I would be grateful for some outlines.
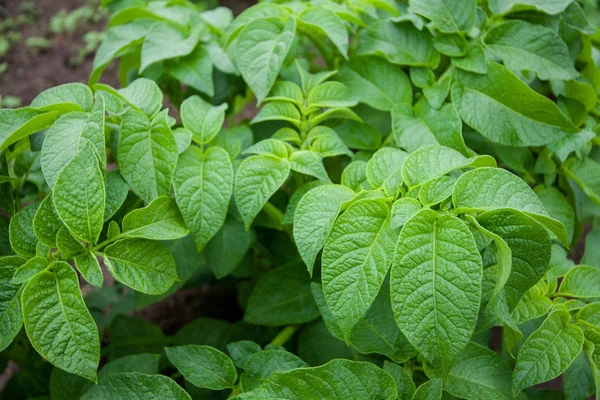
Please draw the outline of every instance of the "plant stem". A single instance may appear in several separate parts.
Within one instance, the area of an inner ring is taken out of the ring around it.
[[[274,345],[278,345],[282,346],[283,345],[295,334],[299,327],[299,325],[290,325],[288,326],[287,326],[272,340],[270,344]]]
[[[275,221],[280,225],[281,225],[283,218],[283,213],[275,206],[270,202],[267,202],[264,206],[262,210],[263,211],[271,218]]]
[[[182,377],[182,374],[179,372],[177,372],[173,374],[169,377],[174,380],[178,379]]]

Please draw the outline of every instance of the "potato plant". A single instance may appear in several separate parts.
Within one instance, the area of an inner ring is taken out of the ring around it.
[[[72,83],[45,90],[27,108],[0,109],[0,364],[19,366],[5,388],[6,398],[96,399],[470,399],[600,398],[600,154],[599,150],[600,16],[595,0],[486,0],[329,0],[260,2],[235,18],[227,8],[202,9],[191,1],[104,1],[111,17],[88,84]],[[185,288],[235,286],[235,308],[217,318],[200,317],[169,332],[133,314]],[[122,89],[98,82],[115,59]]]

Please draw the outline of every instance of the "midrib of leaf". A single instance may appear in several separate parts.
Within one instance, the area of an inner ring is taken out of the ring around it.
[[[133,265],[141,269],[143,269],[157,273],[168,277],[172,278],[174,277],[168,274],[163,271],[156,270],[148,267],[142,264],[141,264],[128,260],[118,257],[112,256],[108,256],[109,259],[113,259],[117,261],[120,261],[126,264]]]
[[[549,348],[556,342],[562,333],[567,331],[569,327],[564,327],[559,331],[549,345],[545,347],[545,348],[540,355],[534,362],[529,365],[531,365],[528,369],[525,375],[521,381],[520,380],[521,384],[529,375],[533,368],[533,366],[537,364],[543,356],[547,353]]]
[[[441,0],[441,2],[443,5],[443,6],[454,26],[455,31],[459,31],[460,33],[460,28],[459,28],[457,23],[453,17],[452,18],[452,14],[448,8],[448,7],[445,0]],[[443,18],[444,22],[446,22],[446,18]]]
[[[436,219],[433,224],[432,241],[432,251],[433,255],[432,266],[432,275],[433,303],[433,307],[435,323],[435,333],[436,341],[440,354],[440,362],[442,366],[442,371],[445,371],[444,364],[443,350],[440,343],[439,334],[439,329],[438,325],[439,321],[437,314],[437,303],[436,299],[437,295],[436,284],[436,271],[437,249],[437,224],[438,220]]]
[[[229,382],[225,379],[202,364],[196,362],[192,359],[191,354],[187,353],[185,353],[187,357],[188,360],[193,364],[207,371],[222,381],[229,386],[233,385],[231,384],[233,383]]]
[[[92,235],[92,230],[90,212],[88,198],[89,194],[88,185],[88,178],[87,173],[84,180],[85,184],[85,209],[87,221],[88,231],[89,237],[93,242],[95,239]],[[90,149],[91,151],[91,146]]]
[[[153,174],[148,174],[153,177],[154,183],[153,187],[151,189],[152,193],[152,197],[154,197],[158,195],[158,177],[155,175],[158,173],[158,169],[156,168],[155,157],[154,159],[152,144],[153,146],[152,133],[152,124],[150,120],[150,126],[147,130],[147,137],[149,144],[149,150],[150,158],[154,172]]]
[[[557,125],[553,125],[541,120],[535,119],[527,115],[523,114],[519,111],[510,107],[485,93],[479,91],[466,86],[463,84],[461,84],[463,90],[473,92],[485,97],[489,99],[493,102],[501,106],[501,107],[511,111],[527,119],[535,122],[552,128],[559,129],[562,131],[567,132],[563,127]],[[514,134],[514,130],[510,133]],[[512,122],[508,122],[511,124],[512,126]]]
[[[369,322],[365,319],[363,319],[363,322],[378,336],[391,348],[394,352],[398,351],[398,349],[381,334],[380,334],[378,330],[376,330],[374,326]]]
[[[170,217],[172,218],[167,218],[152,222],[137,228],[123,232],[123,236],[130,235],[137,232],[154,226],[159,225],[165,222],[175,221],[178,219],[175,217]]]

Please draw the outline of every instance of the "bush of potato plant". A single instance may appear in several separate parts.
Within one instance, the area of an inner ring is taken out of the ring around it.
[[[187,0],[166,1],[104,0],[111,15],[88,84],[72,83],[44,90],[28,107],[0,110],[0,363],[13,371],[2,398],[101,399],[471,399],[600,398],[600,159],[599,143],[600,15],[595,0],[340,0],[261,2],[235,17],[226,7],[207,10]],[[167,333],[133,314],[185,288],[234,286],[237,306],[217,319],[202,316]],[[112,64],[117,64],[121,88],[98,83]]]

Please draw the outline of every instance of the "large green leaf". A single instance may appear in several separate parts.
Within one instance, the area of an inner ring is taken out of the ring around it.
[[[237,372],[234,364],[228,356],[215,348],[209,346],[187,345],[188,346],[170,347],[165,348],[165,352],[170,362],[180,371],[187,381],[198,387],[214,390],[220,390],[233,387],[237,379]]]
[[[104,223],[105,193],[104,179],[95,152],[90,145],[85,145],[65,166],[58,175],[52,195],[53,204],[57,214],[72,234],[76,237],[88,243],[97,243]]]
[[[186,236],[189,232],[175,201],[170,197],[164,196],[157,198],[144,208],[134,210],[125,216],[122,223],[123,229],[123,234],[128,237],[142,238],[154,240],[175,240]]]
[[[21,329],[23,324],[23,319],[21,309],[20,289],[22,285],[11,283],[12,278],[17,268],[26,262],[26,259],[19,256],[9,256],[0,258],[0,352],[7,348],[14,339]]]
[[[153,25],[148,31],[142,45],[140,64],[140,72],[144,72],[151,64],[164,60],[188,55],[193,51],[199,41],[199,37],[203,29],[208,29],[203,24],[196,22],[189,32],[186,32],[182,29],[174,24],[166,22],[161,22]]]
[[[600,297],[600,269],[596,267],[584,265],[580,265],[571,269],[565,276],[560,286],[559,293],[564,296],[579,298],[591,298]]]
[[[373,364],[364,362],[358,362],[347,360],[335,359],[320,367],[295,369],[288,372],[277,373],[272,376],[256,389],[235,397],[240,400],[274,400],[283,398],[293,400],[309,399],[380,400],[393,400],[397,398],[397,387],[391,376]]]
[[[38,108],[46,110],[53,110],[61,112],[76,111],[83,111],[87,112],[91,109],[93,102],[93,97],[92,92],[88,86],[80,83],[68,83],[53,87],[43,91],[33,99],[30,106],[34,108]]]
[[[343,203],[352,199],[355,194],[352,190],[344,186],[338,185],[323,185],[315,188],[311,190],[302,197],[295,211],[294,216],[293,234],[299,252],[303,260],[307,266],[310,274],[312,277],[313,266],[318,253],[324,245],[335,220],[340,212]]]
[[[235,44],[235,56],[238,67],[244,79],[256,96],[259,102],[267,96],[277,77],[285,59],[291,48],[295,35],[296,23],[294,18],[288,18],[286,22],[279,19],[263,19],[250,22],[240,32]]]
[[[575,211],[564,195],[555,187],[549,187],[539,186],[534,189],[536,194],[551,217],[562,223],[565,227],[569,243],[573,240],[573,236],[575,229]]]
[[[190,395],[184,390],[173,380],[163,375],[150,375],[138,372],[121,373],[107,374],[102,380],[101,384],[92,387],[80,400],[129,400],[134,399],[157,400],[191,400]]]
[[[326,241],[322,259],[322,274],[323,290],[328,306],[340,327],[346,341],[350,338],[353,327],[367,311],[377,296],[389,269],[394,243],[394,236],[390,224],[390,207],[384,199],[372,198],[356,201],[337,219]]]
[[[288,160],[284,158],[280,159],[274,157],[263,155],[255,155],[246,159],[240,164],[235,177],[235,185],[234,190],[235,202],[244,222],[246,229],[248,229],[256,216],[271,197],[287,179],[290,171],[290,164]]]
[[[295,264],[279,267],[268,271],[260,280],[252,292],[248,301],[244,318],[246,322],[258,325],[269,325],[274,326],[305,323],[318,318],[319,312],[311,292],[310,283],[310,278],[305,270],[299,265]]]
[[[463,222],[453,216],[439,216],[433,210],[423,210],[407,222],[401,231],[392,265],[390,285],[391,285],[392,307],[397,324],[409,340],[429,363],[433,369],[445,375],[450,371],[454,362],[459,358],[470,339],[476,324],[480,301],[482,273],[482,261],[472,234]]]
[[[54,365],[66,371],[83,377],[97,383],[96,372],[100,357],[100,345],[97,327],[83,300],[77,276],[69,264],[62,262],[56,262],[51,265],[49,270],[41,273],[35,277],[25,286],[22,296],[22,305],[23,317],[26,331],[31,343],[38,353]]]
[[[565,10],[573,0],[557,0],[553,1],[541,0],[490,0],[489,5],[492,12],[496,14],[505,14],[513,11],[524,10],[538,10],[550,14],[557,14]]]
[[[349,41],[348,32],[343,20],[333,11],[324,7],[308,7],[298,15],[298,28],[306,33],[310,37],[315,37],[315,40],[323,40],[323,38],[328,38],[345,58],[348,58],[348,51]]]
[[[539,146],[550,143],[578,130],[560,110],[556,104],[544,96],[534,91],[505,67],[497,63],[488,63],[488,74],[483,75],[459,70],[455,73],[456,82],[452,89],[452,99],[457,112],[466,123],[487,138],[497,143],[516,147]],[[511,91],[505,91],[506,87],[510,87]]]
[[[496,54],[503,59],[506,66],[513,71],[527,70],[536,72],[540,78],[545,80],[552,79],[568,80],[577,77],[579,73],[575,69],[567,46],[556,31],[540,25],[534,25],[524,21],[512,20],[498,25],[488,31],[484,39],[487,46]]]
[[[46,112],[33,108],[28,107],[16,109],[0,109],[0,151],[4,150],[17,141],[28,136],[33,133],[40,131],[47,128],[52,125],[59,116],[56,111]]]
[[[584,340],[583,334],[580,327],[569,323],[570,315],[566,310],[556,310],[549,315],[539,328],[526,339],[519,352],[513,375],[513,395],[517,395],[524,388],[553,379],[562,374],[581,352]]]
[[[198,251],[202,251],[207,244],[221,228],[225,219],[233,188],[233,168],[228,153],[220,147],[213,147],[203,152],[197,147],[193,146],[180,155],[174,177],[175,197],[184,219],[194,238]]]
[[[418,30],[411,22],[405,22],[398,24],[384,20],[379,20],[372,24],[367,28],[361,30],[357,55],[374,55],[385,57],[389,62],[400,65],[437,67],[440,60],[440,55],[433,46],[432,37],[428,30]]]
[[[172,255],[166,247],[158,242],[145,239],[127,239],[115,242],[104,250],[106,264],[115,279],[140,292],[153,295],[161,294],[167,291],[175,282],[179,280],[175,263]]]
[[[409,4],[411,11],[431,20],[440,32],[446,33],[469,32],[476,22],[477,17],[476,10],[476,0],[410,0]]]
[[[157,197],[169,195],[172,176],[177,163],[178,151],[177,144],[166,120],[166,115],[161,114],[151,121],[143,113],[130,109],[122,118],[118,147],[118,158],[121,174],[135,193],[148,203]]]
[[[10,219],[9,234],[10,245],[13,251],[17,254],[29,258],[36,255],[36,247],[38,243],[38,239],[35,234],[33,226],[34,217],[39,207],[39,203],[34,203],[23,208]]]

